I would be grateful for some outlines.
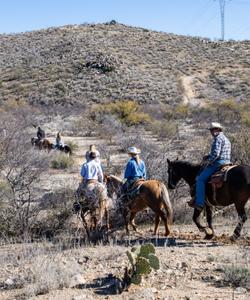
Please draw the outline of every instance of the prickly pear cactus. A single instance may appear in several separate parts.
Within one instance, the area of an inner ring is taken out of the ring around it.
[[[130,282],[134,284],[140,284],[142,280],[142,275],[147,275],[151,273],[152,269],[157,270],[160,268],[159,258],[155,255],[155,249],[152,243],[148,244],[144,244],[139,247],[134,247],[129,251],[126,252],[127,255],[132,267],[131,268],[129,272],[130,276]]]

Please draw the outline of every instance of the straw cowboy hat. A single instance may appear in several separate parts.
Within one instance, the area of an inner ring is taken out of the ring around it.
[[[218,129],[223,130],[223,128],[221,124],[217,122],[211,122],[210,127],[209,126],[208,130],[214,129]]]
[[[140,149],[139,149],[135,147],[129,147],[127,153],[130,154],[137,154],[141,153]]]

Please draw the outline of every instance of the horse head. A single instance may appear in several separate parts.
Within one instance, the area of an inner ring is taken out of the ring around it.
[[[178,159],[174,161],[169,161],[171,160],[167,159],[168,165],[168,188],[171,189],[175,189],[176,187],[176,186],[181,179],[182,177],[180,173],[178,168],[178,164],[180,161]]]
[[[113,194],[119,195],[121,191],[122,181],[121,179],[117,177],[118,176],[104,174],[104,181],[106,185],[107,189],[108,196],[112,198]]]

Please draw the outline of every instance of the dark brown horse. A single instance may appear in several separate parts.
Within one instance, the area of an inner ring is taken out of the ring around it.
[[[171,204],[166,186],[162,182],[155,180],[149,180],[145,181],[140,181],[134,184],[141,187],[139,189],[140,193],[133,198],[133,199],[126,202],[121,205],[127,233],[129,233],[128,222],[136,232],[136,226],[134,220],[137,212],[144,210],[148,207],[152,209],[155,213],[155,223],[154,234],[157,234],[159,224],[161,219],[163,220],[165,227],[165,236],[168,236],[170,232],[169,225],[172,221],[173,213]],[[122,184],[122,180],[115,176],[111,175],[109,176],[105,176],[105,179],[109,196],[111,196],[115,193],[120,197],[121,188]],[[129,223],[127,220],[127,216],[129,212],[130,214]],[[121,202],[124,198],[118,198]],[[167,216],[163,209],[163,208],[167,211]]]
[[[223,184],[223,186],[216,191],[216,199],[214,199],[213,190],[211,184],[208,183],[206,187],[206,192],[207,200],[205,205],[208,227],[200,225],[200,218],[201,210],[194,209],[193,220],[201,232],[203,230],[206,234],[206,238],[213,238],[214,232],[212,225],[212,210],[211,206],[226,206],[234,204],[239,217],[239,222],[236,227],[232,237],[230,238],[234,240],[239,237],[244,223],[247,219],[245,209],[245,205],[250,197],[250,166],[244,165],[239,165],[229,170],[227,174],[227,180]],[[197,176],[201,170],[202,165],[197,165],[184,161],[177,160],[173,161],[168,160],[168,187],[173,190],[182,178],[192,189],[195,184]]]

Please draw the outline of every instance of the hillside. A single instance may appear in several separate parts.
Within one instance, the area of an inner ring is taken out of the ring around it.
[[[62,106],[76,109],[90,103],[99,103],[122,99],[130,99],[149,104],[162,103],[174,104],[182,101],[186,103],[199,104],[204,101],[233,98],[240,100],[246,100],[250,98],[250,41],[237,42],[233,41],[223,42],[215,42],[205,39],[170,34],[131,27],[111,22],[107,24],[67,26],[18,34],[0,35],[0,105],[9,100],[16,100],[23,99],[33,105],[49,108]]]

